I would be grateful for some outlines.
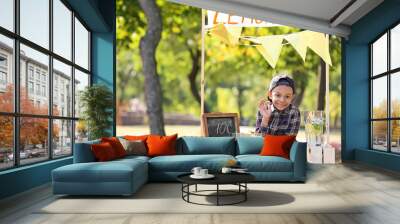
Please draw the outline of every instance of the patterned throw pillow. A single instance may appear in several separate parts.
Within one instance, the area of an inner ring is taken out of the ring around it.
[[[119,138],[120,141],[123,146],[126,152],[126,155],[131,155],[146,156],[147,154],[147,150],[145,144],[142,140],[127,140],[123,138]]]

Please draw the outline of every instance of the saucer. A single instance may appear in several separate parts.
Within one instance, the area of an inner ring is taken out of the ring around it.
[[[190,178],[197,179],[210,179],[215,177],[215,176],[211,174],[203,175],[196,175],[192,174],[191,176],[190,174]]]

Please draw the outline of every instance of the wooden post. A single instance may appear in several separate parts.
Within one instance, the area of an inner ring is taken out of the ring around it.
[[[204,104],[205,92],[204,94],[205,86],[205,70],[204,66],[205,60],[205,11],[206,10],[202,9],[202,17],[201,40],[201,77],[200,81],[201,91],[201,105],[200,124],[201,132],[203,136],[205,135],[204,130],[204,125],[202,117],[204,113]]]
[[[326,77],[326,89],[325,87],[326,95],[325,93],[326,97],[325,103],[326,103],[325,109],[326,123],[326,144],[329,144],[330,132],[330,109],[329,92],[329,72],[330,68],[328,63],[325,63],[326,69],[325,67]],[[327,33],[328,43],[328,47],[329,45],[329,36]]]

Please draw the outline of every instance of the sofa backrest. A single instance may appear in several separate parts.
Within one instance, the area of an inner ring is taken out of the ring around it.
[[[263,146],[263,142],[264,142],[263,138],[258,136],[250,137],[246,137],[237,137],[236,140],[236,155],[251,154],[258,154],[260,153]]]
[[[91,141],[88,141],[79,143],[75,143],[73,157],[73,163],[80,163],[91,162],[95,162],[96,160],[91,150],[91,145],[94,144],[99,144],[100,142],[100,140],[95,140]]]
[[[235,139],[232,137],[205,137],[185,136],[179,138],[177,144],[177,154],[187,154],[191,155],[200,154],[220,154],[235,155]]]

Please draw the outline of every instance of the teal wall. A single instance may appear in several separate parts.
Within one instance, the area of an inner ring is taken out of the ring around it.
[[[91,44],[92,42],[91,63],[91,70],[93,74],[92,79],[93,83],[102,83],[107,85],[114,93],[114,106],[115,104],[115,23],[116,19],[115,14],[115,0],[66,0],[90,29],[92,33]],[[72,157],[65,158],[21,167],[0,172],[0,199],[16,194],[47,183],[51,181],[51,171],[56,168],[62,166],[72,163]],[[114,108],[113,125],[109,130],[115,134],[115,105]]]
[[[351,34],[348,40],[344,40],[343,44],[342,59],[343,66],[342,70],[343,100],[343,111],[342,115],[344,122],[342,133],[343,137],[342,154],[343,160],[355,160],[360,161],[385,168],[395,170],[399,170],[400,164],[400,157],[395,155],[369,150],[370,137],[369,108],[370,104],[369,87],[369,67],[369,44],[393,25],[400,22],[400,0],[386,0],[376,8],[361,19],[351,27]]]
[[[92,79],[93,83],[99,83],[104,84],[109,87],[112,91],[114,96],[114,102],[116,102],[115,82],[115,64],[114,39],[114,33],[93,33],[91,38],[92,42],[92,71],[93,75]],[[115,137],[115,122],[116,106],[114,106],[113,126],[110,127],[110,131]]]

